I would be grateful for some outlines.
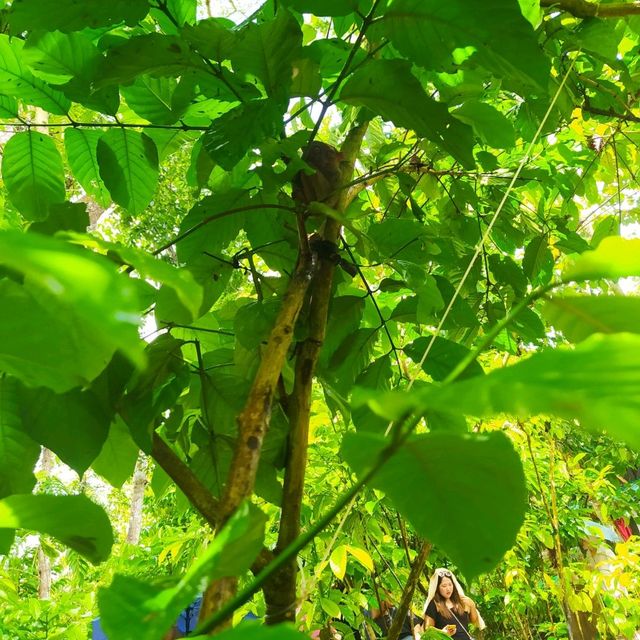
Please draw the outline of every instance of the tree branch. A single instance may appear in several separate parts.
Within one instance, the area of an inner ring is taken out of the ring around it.
[[[238,434],[221,504],[221,515],[219,526],[225,522],[243,500],[252,494],[263,442],[268,426],[277,385],[286,356],[293,337],[293,330],[312,274],[313,264],[311,258],[301,253],[295,271],[283,300],[282,306],[263,352],[261,360],[244,408],[238,419]],[[213,582],[206,591],[200,615],[203,620],[225,604],[235,593],[237,586],[237,578],[224,579]]]
[[[213,496],[209,490],[171,448],[158,433],[154,432],[152,438],[152,446],[151,455],[156,462],[183,492],[191,503],[214,530],[219,520],[220,512],[220,502]]]
[[[432,547],[432,542],[424,541],[413,563],[409,577],[404,589],[400,603],[397,609],[387,636],[387,640],[398,640],[405,618],[410,612],[410,607],[413,595]]]
[[[599,18],[621,17],[640,14],[640,2],[621,2],[605,4],[591,2],[587,0],[541,0],[540,6],[553,8],[567,12],[578,18],[601,17]]]
[[[335,266],[335,261],[320,258],[310,289],[311,297],[308,324],[308,337],[299,347],[296,360],[293,390],[288,400],[290,429],[287,462],[285,472],[279,533],[275,555],[282,553],[300,535],[300,520],[307,460],[310,414],[314,372],[325,337]],[[268,624],[295,620],[296,584],[296,561],[294,556],[265,586],[264,592],[267,605]],[[353,128],[342,145],[341,182],[348,181],[354,171],[355,159],[362,143],[367,124]],[[322,237],[324,241],[337,245],[341,227],[339,222],[331,218],[325,221]],[[347,191],[342,191],[337,211],[344,211],[348,203]]]

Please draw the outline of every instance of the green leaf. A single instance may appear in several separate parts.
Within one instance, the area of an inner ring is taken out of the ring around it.
[[[55,84],[60,84],[75,78],[83,78],[89,81],[97,66],[100,54],[97,48],[86,35],[79,33],[64,34],[58,31],[35,34],[28,39],[23,51],[23,59],[31,68],[34,75],[48,82]]]
[[[17,382],[5,375],[0,375],[0,459],[2,463],[0,470],[0,498],[13,494],[22,493],[30,493],[35,485],[35,478],[33,471],[40,454],[40,446],[24,432],[19,410],[18,387]]]
[[[156,190],[158,175],[158,161],[157,152],[154,142],[143,133],[127,129],[111,128],[99,139],[97,147],[97,156],[101,177],[109,191],[113,200],[132,215],[140,214],[149,204]]]
[[[190,261],[205,255],[218,255],[235,239],[242,228],[245,213],[242,209],[250,203],[248,191],[235,189],[226,193],[219,193],[214,196],[207,196],[197,203],[182,221],[180,228],[180,234],[184,234],[190,230],[195,230],[177,244],[177,254],[180,261],[189,265]],[[219,266],[214,258],[208,257],[213,269]]]
[[[137,446],[132,439],[126,426],[120,419],[116,419],[110,427],[108,436],[99,454],[91,464],[92,469],[110,483],[113,487],[120,488],[133,474],[139,450]]]
[[[0,500],[0,529],[27,529],[50,535],[85,557],[95,565],[104,561],[109,557],[113,541],[113,534],[109,520],[103,509],[84,496],[15,495]]]
[[[302,43],[302,33],[299,24],[288,11],[279,11],[274,19],[257,24],[251,22],[237,33],[235,43],[230,55],[234,71],[240,74],[250,74],[256,76],[262,83],[268,96],[282,96],[288,91],[292,80],[292,61],[298,57]]]
[[[614,279],[629,276],[640,276],[640,238],[627,239],[616,236],[609,236],[602,239],[596,250],[584,252],[567,265],[562,274],[562,278],[564,282],[606,278]]]
[[[168,334],[163,334],[147,346],[148,365],[131,384],[126,395],[119,403],[119,412],[129,427],[133,439],[142,450],[148,453],[151,448],[151,432],[157,417],[172,407],[189,382],[190,373],[183,359],[181,349],[182,343]]]
[[[165,125],[173,124],[180,118],[184,109],[174,110],[172,100],[177,84],[174,78],[155,78],[151,76],[141,76],[132,85],[122,88],[122,93],[130,108],[138,115],[151,123]]]
[[[525,273],[534,286],[548,284],[553,275],[554,260],[545,235],[535,236],[527,245],[523,259],[522,266]]]
[[[452,116],[445,105],[434,100],[427,95],[419,81],[411,72],[411,66],[408,62],[399,60],[375,60],[364,65],[351,76],[341,91],[340,98],[343,102],[366,107],[377,114],[399,126],[415,131],[418,135],[427,138],[449,153],[466,167],[472,168],[475,164],[472,153],[473,142],[472,129]]]
[[[51,3],[46,0],[16,0],[12,3],[9,21],[12,33],[17,34],[30,30],[52,31],[56,30],[66,32],[79,31],[87,27],[94,29],[106,26],[113,26],[123,22],[132,27],[146,15],[149,9],[148,0],[116,0],[106,3],[101,0],[61,0]]]
[[[343,579],[346,573],[347,559],[347,547],[344,545],[337,545],[330,556],[330,567],[334,574],[339,580]]]
[[[57,394],[45,388],[23,389],[20,395],[20,409],[25,430],[34,440],[52,451],[81,476],[89,467],[100,451],[108,435],[110,416],[106,415],[98,399],[92,392],[75,389],[64,394]]]
[[[16,99],[8,96],[0,95],[0,117],[4,118],[17,119],[20,117],[18,103]]]
[[[158,77],[177,77],[192,69],[206,71],[207,67],[200,57],[193,52],[187,42],[176,36],[154,33],[131,37],[123,44],[109,49],[99,71],[97,86],[105,86],[112,83],[123,84],[129,84],[142,75],[152,75]]]
[[[0,281],[0,308],[11,309],[11,313],[0,314],[0,369],[17,377],[30,386],[45,386],[61,393],[77,386],[83,386],[98,376],[108,363],[113,353],[113,346],[94,340],[94,331],[75,327],[69,314],[61,314],[55,305],[48,305],[46,299],[41,301],[12,280]],[[42,330],[43,325],[47,328],[46,332]]]
[[[0,33],[0,93],[17,98],[28,104],[40,107],[54,114],[61,115],[66,115],[72,105],[64,94],[50,87],[44,82],[33,75],[24,62],[23,57],[24,42],[17,38],[10,38],[6,35]]]
[[[49,216],[43,221],[32,223],[29,227],[29,232],[33,232],[48,235],[53,235],[60,231],[85,232],[90,223],[86,204],[82,202],[65,202],[57,204],[51,205],[49,209]]]
[[[156,309],[156,316],[159,322],[172,320],[178,322],[187,324],[200,315],[203,295],[202,288],[196,281],[189,270],[182,268],[177,268],[161,259],[157,258],[142,250],[113,243],[82,235],[76,236],[69,234],[69,237],[89,247],[96,246],[112,255],[117,254],[123,262],[132,267],[141,278],[162,285],[158,294],[158,300],[163,299],[163,305],[161,310]],[[167,317],[161,312],[170,304],[180,315],[180,319]],[[170,290],[172,297],[167,296]]]
[[[373,30],[374,35],[387,37],[398,50],[416,63],[433,70],[454,73],[465,57],[491,71],[496,77],[504,80],[505,85],[525,95],[524,91],[533,89],[546,94],[549,75],[549,63],[538,44],[536,35],[530,23],[526,21],[516,0],[486,0],[479,11],[466,0],[449,0],[445,3],[435,0],[395,0]]]
[[[11,201],[24,217],[30,220],[42,220],[46,218],[51,204],[64,202],[65,198],[64,170],[61,156],[51,138],[41,133],[29,131],[14,134],[5,145],[2,160],[2,176]]]
[[[301,13],[309,13],[318,16],[345,16],[357,10],[358,6],[358,0],[286,0],[282,3]]]
[[[210,157],[224,169],[230,172],[249,150],[265,140],[275,135],[282,123],[282,109],[279,104],[270,99],[244,103],[215,119],[203,137],[203,144]]]
[[[236,34],[232,31],[233,23],[227,19],[221,18],[209,18],[201,21],[194,25],[186,25],[183,30],[182,35],[196,50],[208,59],[220,62],[230,57],[235,41]]]
[[[321,597],[320,600],[320,604],[325,613],[332,618],[341,618],[341,611],[339,606],[333,601],[327,598]]]
[[[518,531],[523,522],[526,508],[526,486],[521,462],[509,439],[501,432],[460,435],[444,433],[432,433],[414,436],[393,455],[371,481],[372,486],[386,493],[400,513],[410,521],[420,536],[430,540],[450,557],[468,579],[493,569],[514,543]],[[367,433],[346,435],[342,451],[349,465],[361,476],[389,443],[383,436]]]
[[[547,300],[543,309],[543,314],[546,320],[555,327],[563,332],[567,339],[575,343],[583,340],[595,333],[603,333],[607,334],[625,332],[640,333],[640,298],[634,297],[594,295],[595,296],[556,296]]]
[[[32,233],[25,234],[16,232],[5,231],[0,233],[0,262],[25,276],[25,282],[31,291],[37,292],[41,300],[61,314],[75,340],[88,340],[91,333],[92,348],[99,354],[120,349],[133,363],[144,365],[142,344],[137,331],[139,316],[135,282],[117,272],[115,265],[107,259],[59,240]],[[66,356],[63,360],[65,370],[76,371],[77,364]],[[60,391],[69,389],[65,382],[50,388]],[[81,360],[96,364],[90,354]],[[30,374],[19,366],[20,372],[28,379]],[[57,363],[51,362],[49,367],[54,368]]]
[[[499,111],[494,107],[478,100],[469,99],[460,106],[455,108],[452,113],[456,118],[473,127],[474,131],[485,144],[498,149],[512,149],[515,144],[515,133],[512,123]]]
[[[439,388],[433,386],[406,394],[381,394],[367,401],[373,410],[384,417],[389,417],[389,408],[400,402],[419,411],[428,410],[461,413],[478,417],[504,413],[524,418],[540,414],[554,415],[569,420],[577,420],[584,426],[596,432],[605,430],[615,439],[627,442],[635,448],[640,447],[640,336],[624,333],[605,336],[597,333],[572,349],[559,349],[538,353],[512,366],[493,371],[489,374]]]
[[[98,592],[98,599],[101,616],[101,623],[108,636],[122,640],[156,640],[169,630],[183,609],[191,604],[202,588],[203,579],[212,580],[229,576],[240,576],[248,570],[262,547],[264,534],[265,516],[261,511],[245,502],[237,510],[216,536],[212,542],[177,583],[169,589],[163,589],[143,582],[135,578],[116,574],[112,583],[108,588],[101,587]]]
[[[422,364],[422,369],[436,381],[442,381],[470,352],[466,347],[458,343],[436,336],[428,356]],[[420,362],[432,338],[425,336],[417,339],[404,347],[405,353],[416,363]],[[483,375],[484,371],[475,359],[465,370],[461,378]]]
[[[75,177],[88,195],[92,196],[100,206],[106,207],[110,201],[110,196],[100,176],[100,171],[97,156],[98,143],[103,134],[103,131],[79,128],[68,128],[64,134],[64,143],[68,162]]]

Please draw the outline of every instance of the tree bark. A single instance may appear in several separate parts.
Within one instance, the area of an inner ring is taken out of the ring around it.
[[[148,466],[144,454],[140,453],[134,470],[128,529],[126,539],[127,543],[137,546],[139,542],[142,525],[144,494],[147,483],[147,470]]]
[[[51,563],[49,558],[43,551],[41,541],[37,550],[38,574],[38,598],[42,600],[46,600],[50,599],[51,593]],[[40,461],[40,470],[49,474],[54,465],[54,455],[52,451],[42,446]]]
[[[277,556],[300,535],[300,518],[304,489],[304,483],[307,460],[309,427],[313,377],[325,336],[331,298],[335,262],[327,258],[318,257],[319,263],[310,287],[308,338],[298,346],[293,390],[287,401],[290,429],[288,442],[289,444],[285,472],[279,534],[275,552]],[[271,624],[295,620],[297,591],[297,564],[295,556],[265,585],[264,592],[266,604],[266,623]],[[342,147],[341,185],[349,183],[354,169],[355,160],[367,128],[366,124],[353,128]],[[341,226],[335,219],[326,219],[322,235],[323,241],[336,245],[339,239]],[[338,195],[337,210],[343,212],[349,203],[350,191],[344,188]]]
[[[296,269],[283,300],[281,308],[264,350],[261,361],[244,408],[238,419],[238,434],[221,504],[219,527],[223,525],[243,500],[252,494],[263,442],[269,423],[272,405],[281,371],[293,337],[294,326],[303,303],[313,270],[312,256],[303,248],[306,237],[301,239],[301,248]],[[199,619],[204,620],[217,610],[235,594],[237,587],[237,578],[226,578],[212,582],[205,593]]]

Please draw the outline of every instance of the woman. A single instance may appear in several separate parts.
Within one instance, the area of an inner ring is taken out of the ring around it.
[[[465,595],[460,585],[452,572],[446,569],[441,568],[436,570],[430,580],[428,597],[424,608],[424,628],[433,627],[443,632],[456,640],[473,640],[469,630],[470,622],[478,629],[482,630],[486,626],[479,614],[473,601]]]

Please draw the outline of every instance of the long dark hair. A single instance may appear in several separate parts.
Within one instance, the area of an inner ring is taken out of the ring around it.
[[[438,579],[435,593],[433,599],[435,603],[437,611],[446,619],[452,619],[453,617],[452,613],[446,605],[446,600],[440,593],[439,588],[443,579],[448,579],[452,582],[453,590],[450,599],[453,604],[453,609],[457,615],[462,615],[465,610],[464,604],[457,588],[456,583],[451,572],[447,570],[438,572]]]

